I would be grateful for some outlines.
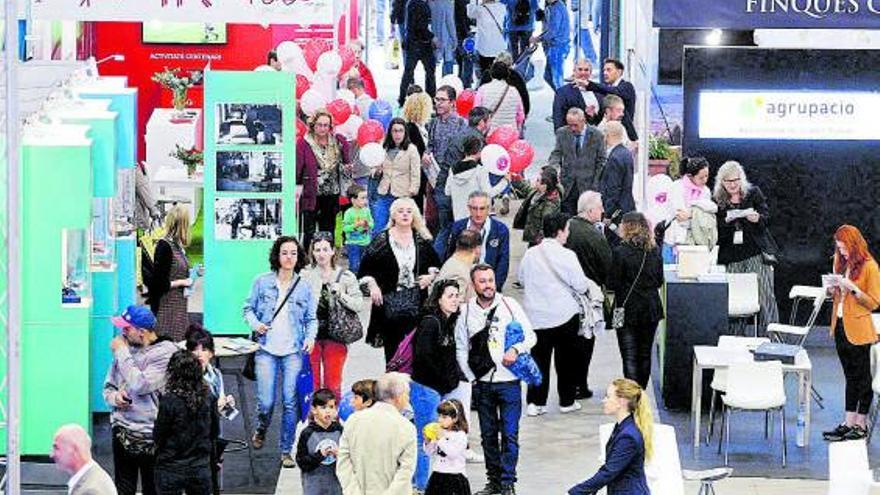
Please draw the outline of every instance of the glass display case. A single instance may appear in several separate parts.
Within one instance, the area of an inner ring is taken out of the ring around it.
[[[109,198],[93,198],[92,218],[91,259],[91,267],[93,271],[104,271],[113,269],[115,262],[115,236],[113,201]]]
[[[61,276],[62,288],[62,305],[84,305],[90,301],[91,293],[89,270],[89,232],[85,229],[62,229],[62,272]]]
[[[113,201],[113,225],[115,234],[117,238],[132,236],[134,229],[134,214],[136,197],[135,194],[135,168],[121,169],[117,171],[117,183],[116,196]]]

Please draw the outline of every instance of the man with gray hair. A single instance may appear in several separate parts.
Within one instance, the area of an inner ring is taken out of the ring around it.
[[[91,453],[91,440],[85,429],[77,424],[68,424],[59,428],[54,436],[51,457],[59,469],[71,475],[68,484],[68,494],[73,495],[116,495],[117,491],[112,479],[93,459]]]
[[[631,151],[623,144],[626,137],[626,131],[621,122],[613,121],[607,123],[605,129],[605,143],[608,157],[600,180],[599,189],[604,199],[605,210],[609,212],[612,219],[619,219],[625,214],[635,210],[635,204],[633,194],[634,161]]]
[[[569,225],[569,236],[564,246],[574,252],[585,275],[591,280],[600,286],[604,286],[611,267],[612,257],[611,247],[604,234],[606,230],[603,221],[603,199],[600,193],[593,191],[586,191],[578,197],[577,208],[577,216],[571,218]],[[593,338],[588,339],[580,337],[577,341],[579,354],[583,357],[575,362],[579,365],[575,373],[575,398],[579,400],[591,397],[592,393],[588,386],[588,375],[595,342]]]
[[[597,190],[606,160],[605,140],[603,134],[595,127],[586,123],[584,110],[577,108],[570,108],[566,115],[567,125],[556,130],[556,141],[555,146],[549,157],[548,164],[560,172],[560,182],[563,188],[562,211],[570,215],[576,214],[577,199],[581,193],[590,190]]]
[[[554,130],[565,125],[565,120],[568,110],[572,108],[579,108],[584,111],[590,124],[595,125],[601,120],[600,104],[598,98],[594,92],[586,89],[592,75],[592,65],[589,60],[581,58],[576,61],[571,82],[559,88],[554,97],[552,117],[547,117],[554,123]]]
[[[377,403],[349,417],[339,444],[336,472],[345,495],[381,494],[386,495],[412,495],[412,477],[415,471],[417,450],[415,426],[400,413],[409,406],[410,376],[401,373],[394,372],[383,375],[376,382]]]

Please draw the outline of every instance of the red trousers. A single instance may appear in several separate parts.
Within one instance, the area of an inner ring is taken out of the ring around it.
[[[341,398],[341,391],[342,377],[344,365],[347,355],[347,346],[339,342],[321,339],[316,341],[314,348],[310,355],[310,360],[314,377],[314,389],[327,388],[333,391],[336,396],[338,402]]]

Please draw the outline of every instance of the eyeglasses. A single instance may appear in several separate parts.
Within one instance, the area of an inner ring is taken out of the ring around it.
[[[449,98],[441,97],[436,97],[434,98],[435,102],[447,102],[451,100]]]
[[[317,241],[328,241],[332,246],[334,239],[334,235],[332,232],[324,231],[319,231],[313,235],[313,243]]]
[[[740,178],[736,177],[738,178],[724,179],[723,182],[728,183],[735,183],[740,182],[741,178]]]
[[[315,123],[315,126],[316,128],[321,127],[321,128],[326,127],[328,128],[332,126],[328,123]]]

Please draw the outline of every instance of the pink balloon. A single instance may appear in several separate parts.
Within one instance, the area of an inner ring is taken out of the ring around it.
[[[511,126],[502,126],[497,128],[488,135],[487,144],[498,144],[507,151],[512,144],[519,139],[519,131]]]
[[[384,128],[381,122],[370,119],[363,123],[358,130],[357,135],[357,143],[362,147],[369,143],[380,143],[384,137]]]
[[[296,74],[296,96],[299,100],[305,92],[310,89],[310,82],[305,76],[301,74]]]
[[[356,61],[356,56],[352,48],[346,46],[342,46],[338,51],[340,57],[342,61],[342,65],[338,75],[341,75],[349,71],[354,65]]]
[[[312,71],[317,70],[317,63],[321,54],[331,49],[331,46],[328,40],[313,38],[306,42],[303,48],[303,54],[307,64]]]
[[[329,102],[326,108],[333,118],[334,124],[339,125],[343,124],[348,120],[352,113],[351,105],[343,99],[339,98]]]
[[[528,142],[524,140],[516,140],[509,146],[508,151],[511,161],[510,172],[517,174],[522,173],[533,161],[535,152],[533,146]]]

